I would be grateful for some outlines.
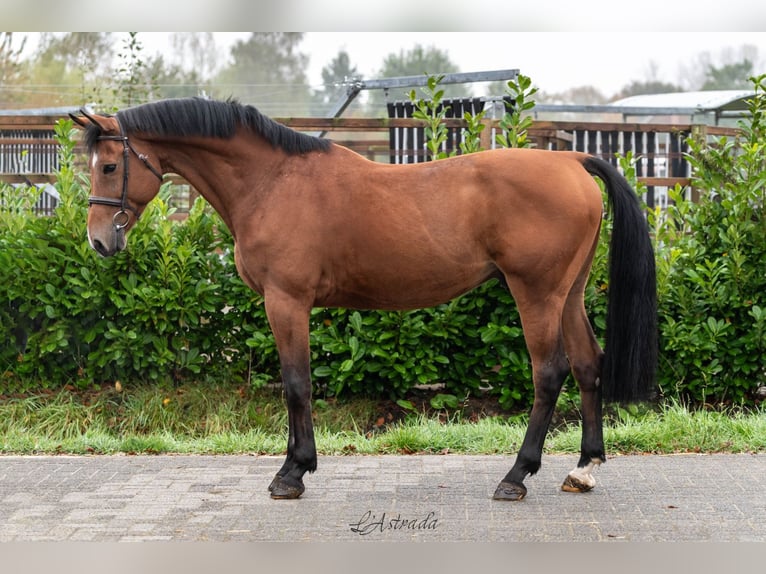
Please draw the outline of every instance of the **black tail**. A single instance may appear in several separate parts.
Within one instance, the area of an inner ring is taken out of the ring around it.
[[[610,247],[609,281],[605,352],[601,378],[604,401],[631,402],[649,399],[655,392],[658,346],[655,258],[647,223],[636,195],[625,178],[609,162],[589,156],[583,162],[583,166],[589,173],[598,177],[604,182],[612,209],[613,225]]]

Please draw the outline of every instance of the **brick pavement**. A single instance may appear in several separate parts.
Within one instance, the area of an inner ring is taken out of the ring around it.
[[[766,454],[717,455],[615,456],[596,471],[597,487],[586,495],[561,492],[560,483],[576,462],[576,455],[545,455],[541,472],[525,481],[530,493],[520,504],[492,501],[493,490],[515,459],[511,456],[419,455],[411,456],[321,456],[317,473],[305,476],[306,491],[299,501],[271,501],[266,490],[283,457],[261,456],[0,456],[0,541],[123,541],[166,540],[219,541],[351,541],[359,539],[385,541],[766,541]]]

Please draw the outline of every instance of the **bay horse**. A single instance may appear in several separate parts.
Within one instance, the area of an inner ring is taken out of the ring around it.
[[[505,281],[517,305],[533,371],[534,399],[524,440],[512,467],[492,496],[499,500],[523,500],[527,490],[522,481],[539,469],[544,441],[563,382],[570,370],[579,385],[582,417],[581,456],[561,488],[581,493],[594,487],[593,468],[605,460],[602,426],[602,401],[643,401],[653,394],[657,358],[655,261],[648,226],[637,196],[623,176],[610,163],[583,153],[529,149],[492,150],[424,163],[397,166],[375,162],[333,142],[289,129],[239,101],[184,98],[156,101],[102,116],[85,111],[73,118],[82,129],[89,156],[91,187],[87,225],[89,243],[101,256],[109,257],[126,248],[126,234],[158,191],[165,173],[181,175],[211,204],[234,235],[236,268],[248,286],[262,295],[279,356],[290,426],[286,460],[268,487],[273,499],[295,499],[304,492],[303,475],[318,468],[311,412],[312,391],[309,344],[309,318],[312,307],[406,310],[443,304],[494,277]],[[592,175],[604,181],[613,219],[610,251],[606,345],[602,352],[585,312],[584,295],[604,213],[602,191]]]

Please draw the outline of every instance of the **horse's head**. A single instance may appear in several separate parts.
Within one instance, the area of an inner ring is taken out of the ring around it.
[[[106,257],[124,249],[126,245],[126,233],[136,222],[146,206],[157,194],[162,181],[161,167],[156,159],[150,161],[149,144],[136,138],[131,140],[120,124],[118,116],[93,115],[81,109],[82,117],[70,115],[77,125],[85,130],[85,140],[90,158],[91,190],[87,228],[90,245],[100,254]]]

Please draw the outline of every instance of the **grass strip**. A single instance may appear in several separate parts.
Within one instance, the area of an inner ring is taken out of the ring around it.
[[[205,390],[174,392],[151,389],[124,395],[101,393],[86,400],[65,392],[49,395],[38,395],[0,400],[0,454],[99,454],[132,453],[232,454],[242,453],[284,454],[287,428],[285,406],[272,396],[248,398],[227,391],[224,396],[213,396]],[[463,420],[458,413],[448,417],[413,413],[405,419],[387,426],[382,430],[370,427],[368,421],[374,418],[371,402],[359,401],[315,408],[316,441],[320,454],[404,454],[425,453],[512,454],[518,451],[526,429],[525,416],[486,417],[473,421]],[[733,453],[766,451],[766,409],[748,412],[693,410],[677,403],[668,404],[633,414],[622,410],[606,420],[604,433],[607,452],[611,454],[700,452],[707,453],[729,452]],[[581,432],[578,424],[570,422],[558,426],[549,433],[545,447],[547,453],[579,453]]]

